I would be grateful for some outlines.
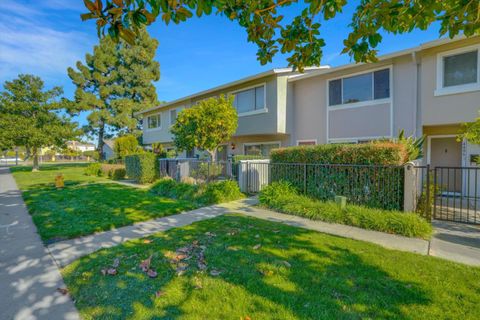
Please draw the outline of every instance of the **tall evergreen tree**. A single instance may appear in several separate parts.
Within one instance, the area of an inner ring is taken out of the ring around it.
[[[68,74],[77,88],[75,92],[76,105],[71,109],[73,112],[90,111],[87,120],[86,132],[96,135],[98,139],[98,149],[101,154],[104,144],[103,140],[109,132],[116,131],[122,133],[140,134],[139,122],[134,113],[143,110],[158,104],[157,97],[153,82],[158,81],[160,76],[159,63],[153,60],[159,43],[150,37],[144,29],[136,40],[134,46],[122,41],[117,43],[108,38],[101,39],[99,45],[95,46],[92,54],[86,54],[85,64],[77,62],[77,70],[68,67]]]
[[[44,82],[38,77],[31,75],[20,75],[16,80],[4,82],[4,91],[0,93],[0,140],[7,146],[23,146],[33,157],[33,170],[39,170],[38,151],[43,147],[63,147],[66,141],[75,137],[80,132],[78,132],[76,123],[72,123],[68,118],[59,114],[68,107],[68,103],[61,97],[63,90],[59,87],[55,87],[50,90],[44,90]]]

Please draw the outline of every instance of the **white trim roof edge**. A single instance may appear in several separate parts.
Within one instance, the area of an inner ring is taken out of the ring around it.
[[[275,68],[253,75],[249,76],[233,81],[208,89],[186,96],[170,101],[161,105],[150,108],[143,111],[138,112],[134,114],[135,116],[139,115],[153,111],[157,109],[161,109],[178,103],[184,101],[203,95],[237,85],[250,81],[262,78],[271,75],[282,74],[287,73],[294,72],[292,68]],[[307,71],[315,71],[319,69],[329,68],[331,66],[327,66],[313,67],[308,67],[304,69]]]
[[[452,39],[448,38],[443,38],[423,43],[417,46],[390,53],[384,55],[378,56],[378,62],[406,55],[414,53],[423,50],[439,46],[444,44],[451,43],[468,38],[460,34]],[[330,68],[327,70],[319,70],[313,71],[307,74],[291,75],[288,79],[289,82],[297,81],[334,72],[359,66],[370,64],[368,63],[351,63],[347,64],[334,67]]]

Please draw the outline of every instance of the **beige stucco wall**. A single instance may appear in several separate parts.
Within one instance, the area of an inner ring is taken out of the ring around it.
[[[169,110],[180,107],[185,108],[191,107],[201,100],[222,94],[229,94],[235,91],[258,85],[265,84],[266,112],[249,115],[239,115],[238,127],[234,136],[283,134],[286,133],[286,108],[287,86],[287,76],[280,76],[271,75],[266,77],[234,86],[190,99],[184,100],[160,110],[152,111],[144,115],[144,120],[149,115],[155,114],[160,112],[162,116],[162,128],[152,130],[144,129],[143,134],[143,144],[150,144],[156,142],[160,142],[164,143],[172,141],[172,136],[170,132],[170,127]],[[146,126],[146,119],[143,124]]]
[[[480,91],[437,96],[434,95],[437,85],[437,54],[441,52],[447,51],[471,45],[480,44],[480,37],[454,42],[427,50],[421,53],[421,60],[420,98],[422,109],[422,124],[427,126],[430,125],[438,125],[460,123],[473,121],[478,115],[478,111],[480,108]]]
[[[374,64],[354,66],[350,68],[293,82],[293,96],[292,103],[294,112],[292,130],[292,141],[316,139],[319,144],[327,143],[327,139],[333,139],[373,137],[395,136],[400,129],[405,129],[407,134],[412,134],[415,129],[415,87],[416,65],[410,54]],[[327,108],[327,80],[392,66],[391,102],[380,104],[376,100],[369,105],[356,107]],[[391,107],[393,111],[393,117],[391,113]]]

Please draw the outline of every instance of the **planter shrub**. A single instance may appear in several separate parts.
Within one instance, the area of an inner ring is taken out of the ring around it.
[[[102,164],[98,163],[91,163],[85,168],[84,173],[85,175],[90,176],[101,176],[102,174]]]
[[[199,206],[211,205],[235,200],[243,198],[244,194],[240,190],[238,184],[232,180],[219,181],[206,184],[192,184],[181,182],[177,182],[170,178],[164,178],[153,185],[150,190],[153,193],[159,196],[188,201],[196,203]]]
[[[125,157],[125,161],[126,175],[130,178],[138,182],[143,184],[152,182],[156,180],[158,176],[158,163],[157,156],[152,153],[141,153],[143,154],[130,155]]]
[[[403,165],[408,159],[408,153],[404,144],[388,142],[377,142],[364,144],[332,144],[326,145],[290,147],[273,150],[271,156],[271,181],[288,181],[308,195],[324,201],[333,200],[336,195],[346,196],[350,202],[374,208],[401,210],[403,206],[403,195],[404,173]]]
[[[271,185],[264,188],[260,194],[259,199],[262,205],[280,212],[305,217],[314,220],[319,220],[331,223],[336,223],[354,226],[366,229],[379,231],[401,235],[409,237],[419,237],[427,239],[431,236],[432,228],[428,222],[417,214],[370,208],[362,206],[349,204],[343,209],[335,203],[331,201],[322,201],[299,194],[296,188],[290,183],[281,181],[272,183]]]

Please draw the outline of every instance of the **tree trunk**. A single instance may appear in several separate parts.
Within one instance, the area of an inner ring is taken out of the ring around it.
[[[216,162],[216,154],[217,148],[216,148],[213,150],[206,151],[210,154],[211,160],[211,162],[214,163]]]
[[[33,156],[33,163],[32,172],[40,171],[39,170],[39,162],[38,153],[38,149],[34,147],[33,150],[32,154]]]
[[[98,147],[99,159],[100,161],[105,160],[104,158],[103,149],[104,143],[105,125],[104,121],[102,121],[99,128],[98,141]]]

